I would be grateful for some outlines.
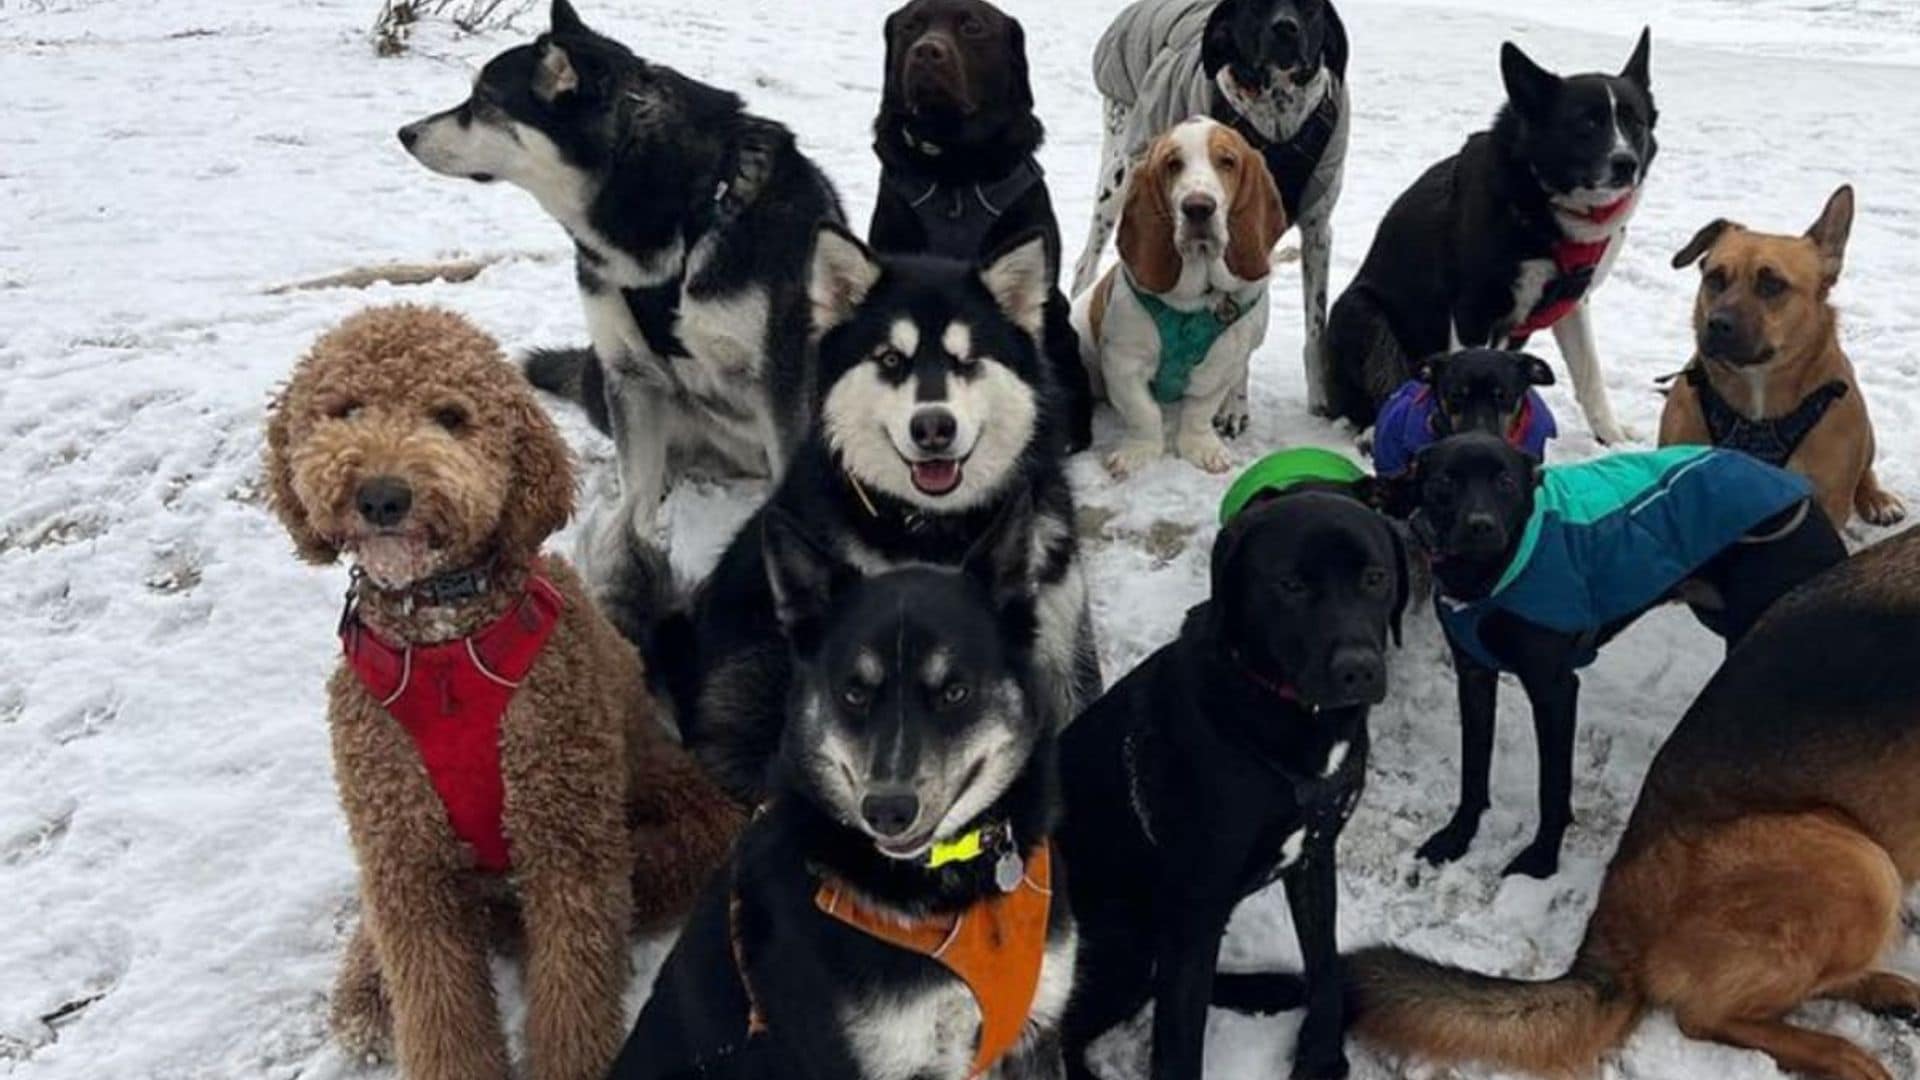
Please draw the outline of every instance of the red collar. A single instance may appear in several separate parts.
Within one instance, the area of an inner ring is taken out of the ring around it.
[[[383,640],[350,611],[339,631],[346,661],[370,696],[404,728],[416,746],[428,777],[443,802],[453,834],[471,847],[477,867],[490,872],[504,872],[510,865],[504,822],[504,783],[500,766],[499,725],[516,690],[541,654],[566,604],[551,582],[535,573],[514,605],[487,626],[469,636],[431,645],[395,644]]]

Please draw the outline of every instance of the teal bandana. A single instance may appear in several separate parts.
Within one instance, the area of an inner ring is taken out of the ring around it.
[[[1223,297],[1218,306],[1192,311],[1177,310],[1158,298],[1142,291],[1129,280],[1129,286],[1156,326],[1161,344],[1159,363],[1149,386],[1154,399],[1165,406],[1184,400],[1194,370],[1205,358],[1213,343],[1246,312],[1246,308],[1230,298]]]

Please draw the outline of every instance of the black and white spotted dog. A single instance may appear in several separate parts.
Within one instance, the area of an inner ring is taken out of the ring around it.
[[[1310,407],[1319,414],[1327,411],[1325,335],[1332,215],[1342,184],[1350,115],[1346,76],[1348,45],[1345,29],[1330,0],[1139,0],[1121,12],[1099,41],[1094,57],[1094,78],[1105,102],[1102,153],[1094,215],[1070,295],[1079,296],[1093,283],[1105,243],[1118,218],[1133,163],[1158,133],[1201,114],[1233,127],[1260,150],[1279,187],[1286,218],[1301,230],[1305,358]],[[1237,435],[1248,423],[1245,385],[1226,402],[1216,423],[1225,434]]]
[[[750,115],[737,97],[636,57],[621,44],[588,28],[566,0],[554,0],[550,33],[498,55],[483,68],[467,101],[401,128],[400,141],[422,164],[444,175],[507,181],[529,192],[567,231],[576,245],[578,281],[593,353],[535,353],[528,370],[535,384],[577,399],[612,435],[619,453],[623,510],[590,538],[589,572],[598,580],[634,537],[648,537],[672,476],[690,466],[728,474],[777,476],[809,427],[807,262],[817,222],[843,219],[836,193],[782,125]]]

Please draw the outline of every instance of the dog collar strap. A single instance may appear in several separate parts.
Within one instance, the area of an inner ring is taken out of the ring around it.
[[[1036,160],[1028,157],[1017,162],[1006,175],[996,180],[971,183],[947,183],[897,166],[884,171],[881,182],[906,202],[927,235],[927,250],[966,258],[983,252],[989,233],[1010,206],[1043,180],[1044,172]],[[924,152],[927,144],[915,143],[908,134],[909,145]]]
[[[1160,298],[1141,289],[1128,273],[1126,279],[1129,287],[1155,325],[1160,343],[1159,361],[1150,383],[1151,395],[1162,404],[1174,404],[1184,399],[1194,370],[1203,362],[1215,341],[1252,307],[1224,294],[1216,304],[1192,311],[1173,308]]]
[[[1003,823],[999,825],[977,828],[945,842],[936,842],[929,852],[925,864],[927,869],[938,869],[951,864],[969,862],[983,855],[997,852],[1011,853],[1013,849],[1011,824]]]
[[[1735,410],[1713,386],[1705,371],[1694,364],[1686,369],[1685,376],[1696,391],[1713,446],[1742,451],[1774,467],[1785,467],[1801,444],[1819,424],[1831,406],[1847,395],[1850,386],[1843,380],[1833,380],[1817,388],[1786,414],[1759,420],[1750,419]]]
[[[1321,482],[1339,484],[1351,484],[1364,478],[1366,474],[1359,466],[1337,453],[1317,447],[1294,447],[1269,454],[1243,471],[1229,488],[1221,504],[1220,521],[1223,525],[1234,518],[1263,492],[1284,490],[1302,483]]]
[[[500,726],[510,701],[544,648],[566,604],[549,580],[535,575],[518,601],[490,625],[467,637],[431,645],[396,645],[383,640],[350,612],[340,632],[346,662],[366,691],[407,732],[443,805],[452,834],[471,848],[477,867],[494,874],[511,868],[504,822],[505,791],[500,761]]]
[[[1637,194],[1637,190],[1631,190],[1611,203],[1593,207],[1577,209],[1566,209],[1565,212],[1594,224],[1607,224],[1617,218],[1629,208]]]
[[[1577,307],[1590,287],[1599,264],[1603,261],[1611,243],[1610,238],[1591,242],[1559,241],[1553,246],[1552,255],[1556,271],[1555,276],[1545,284],[1539,298],[1525,319],[1508,332],[1507,347],[1512,350],[1523,348],[1533,333],[1549,329]]]
[[[342,625],[349,618],[359,592],[367,589],[400,597],[402,611],[409,614],[417,607],[453,606],[484,595],[492,589],[494,581],[493,562],[437,574],[399,589],[387,590],[373,584],[364,569],[356,567],[352,570],[347,598],[347,612],[343,613]]]
[[[905,921],[898,914],[866,907],[842,884],[824,881],[815,895],[815,905],[825,915],[890,945],[931,958],[961,980],[975,999],[981,1019],[976,1051],[967,1075],[972,1080],[986,1076],[1021,1041],[1028,1025],[1045,957],[1052,901],[1050,843],[1043,841],[1028,854],[1020,878],[1012,889],[984,898],[958,914]]]

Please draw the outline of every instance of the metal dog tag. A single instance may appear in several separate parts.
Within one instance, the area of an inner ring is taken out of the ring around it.
[[[1021,857],[1011,849],[1000,855],[995,865],[994,876],[996,886],[1004,893],[1011,893],[1019,887],[1025,875],[1024,863]]]

